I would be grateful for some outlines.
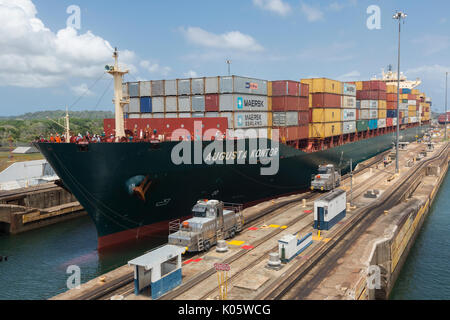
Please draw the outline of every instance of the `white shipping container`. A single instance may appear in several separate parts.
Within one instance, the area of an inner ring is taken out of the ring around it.
[[[140,98],[130,98],[129,108],[128,112],[131,113],[140,113]]]
[[[341,112],[341,120],[344,121],[355,121],[356,119],[356,109],[342,109]]]
[[[166,96],[165,99],[165,112],[177,112],[177,104],[178,100],[176,96]]]
[[[204,78],[197,78],[191,80],[191,85],[192,89],[191,90],[193,95],[198,94],[203,94],[205,93],[204,86]]]
[[[155,113],[163,113],[165,109],[164,102],[165,97],[153,97],[152,100],[152,112]]]
[[[247,128],[264,127],[268,127],[268,113],[266,112],[235,112],[234,115],[234,128]]]
[[[129,104],[125,104],[124,107],[123,111],[125,114],[129,113]]]
[[[219,77],[208,77],[206,78],[205,79],[205,93],[208,94],[212,94],[219,93]]]
[[[241,139],[246,138],[251,138],[255,137],[262,138],[267,138],[269,137],[269,133],[271,130],[270,128],[266,128],[266,127],[262,128],[258,127],[260,128],[254,128],[234,129],[229,129],[227,132],[229,138],[237,138]]]
[[[211,118],[220,117],[220,116],[219,112],[206,112],[205,115],[206,117]]]
[[[393,120],[393,126],[396,126],[397,124],[397,118],[395,118],[397,117],[393,118],[392,122]]]
[[[128,83],[123,83],[122,86],[122,94],[124,98],[128,97],[129,96],[128,91]]]
[[[406,103],[400,103],[399,105],[399,109],[402,110],[408,110],[408,104]]]
[[[132,97],[138,97],[139,95],[139,83],[137,82],[130,83],[132,82],[128,83],[128,88],[129,96]]]
[[[369,108],[372,109],[378,109],[378,100],[369,100]]]
[[[203,95],[199,95],[195,96],[192,96],[191,101],[192,107],[192,111],[195,112],[204,112],[205,110],[205,96]]]
[[[410,117],[409,119],[409,123],[417,123],[418,122],[418,118],[416,117]]]
[[[378,110],[374,110],[370,109],[369,112],[369,119],[378,119]]]
[[[152,96],[164,96],[164,80],[155,80],[151,81],[151,90]]]
[[[268,100],[267,96],[253,95],[231,94],[224,94],[219,96],[219,110],[222,111],[268,111]]]
[[[226,117],[228,120],[228,128],[234,128],[233,113],[231,112],[220,112],[220,116],[222,117]]]
[[[273,126],[278,127],[282,127],[286,126],[286,112],[273,112],[272,118]]]
[[[151,81],[141,81],[139,84],[139,88],[140,92],[139,93],[141,97],[150,97],[151,95]]]
[[[176,113],[166,113],[165,116],[165,118],[178,118],[178,114]]]
[[[191,118],[191,113],[179,113],[178,116],[180,118]]]
[[[141,118],[139,113],[130,113],[128,116],[129,119],[139,119]]]
[[[416,100],[408,100],[408,105],[412,105],[416,106]]]
[[[380,118],[379,120],[378,118],[377,127],[380,128],[385,128],[386,126],[386,118]]]
[[[204,113],[202,112],[193,112],[192,114],[192,118],[199,118],[204,117]]]
[[[369,112],[370,109],[361,109],[359,112],[359,119],[363,120],[367,120],[370,119]]]
[[[190,95],[191,93],[191,80],[189,79],[178,79],[177,81],[178,89],[177,87],[178,95]]]
[[[360,108],[363,109],[369,109],[370,107],[370,100],[359,100],[360,102]]]
[[[176,96],[177,94],[177,80],[165,80],[165,95],[168,96]]]
[[[347,134],[356,132],[356,121],[344,121],[346,122],[342,122],[342,132],[343,134]]]
[[[154,115],[153,113],[153,118],[165,118],[165,114],[163,113],[155,113]]]
[[[227,76],[225,77],[220,77],[220,93],[237,93],[248,94],[267,95],[267,80],[262,80],[250,78],[241,77],[237,76]]]
[[[149,113],[142,113],[141,116],[142,119],[146,119],[153,118],[153,114]]]
[[[342,96],[341,107],[344,108],[356,108],[356,97],[350,96]]]
[[[288,112],[286,112],[286,126],[298,126],[298,112],[290,111]]]
[[[188,96],[181,96],[179,97],[178,98],[178,111],[181,112],[191,112],[191,98]]]
[[[356,85],[354,84],[347,83],[343,83],[343,95],[352,96],[356,96]]]

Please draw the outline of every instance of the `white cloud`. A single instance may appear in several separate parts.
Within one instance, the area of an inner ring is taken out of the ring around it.
[[[77,86],[72,86],[71,89],[74,94],[78,96],[93,96],[94,94],[90,89],[89,91],[88,85],[85,83],[83,83]]]
[[[96,78],[103,72],[103,65],[112,62],[112,53],[113,49],[109,42],[94,34],[90,31],[80,34],[74,29],[70,27],[54,32],[47,28],[41,20],[36,17],[37,11],[31,0],[0,0],[0,20],[2,25],[0,29],[0,75],[0,85],[7,85],[25,87],[46,87],[58,85],[65,80],[71,77]],[[121,54],[121,62],[127,62],[134,58],[134,52],[124,50]]]
[[[262,8],[264,10],[271,11],[276,13],[282,16],[284,16],[290,13],[292,9],[291,9],[290,5],[286,3],[281,0],[253,0],[253,4],[258,7]]]
[[[182,75],[184,75],[184,77],[189,78],[197,78],[198,76],[197,72],[193,71],[194,70],[190,70]]]
[[[314,7],[302,2],[301,5],[301,10],[302,12],[306,17],[309,22],[313,22],[323,20],[324,16],[323,12],[321,11],[319,7]]]
[[[151,73],[156,73],[166,76],[170,73],[172,69],[170,67],[164,66],[160,66],[157,62],[153,63],[147,60],[143,60],[140,62],[140,66],[146,70]]]
[[[242,33],[238,31],[233,31],[221,34],[215,34],[202,29],[198,27],[188,27],[187,29],[183,28],[179,28],[187,40],[192,43],[205,47],[217,49],[230,49],[247,52],[258,52],[265,49],[254,39],[250,36]]]
[[[342,81],[354,81],[358,80],[361,75],[359,71],[355,70],[352,71],[347,73],[339,76],[338,75],[337,80]]]

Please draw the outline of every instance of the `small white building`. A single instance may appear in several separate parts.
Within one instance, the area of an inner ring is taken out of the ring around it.
[[[181,255],[185,252],[185,248],[173,245],[165,245],[128,262],[128,265],[134,265],[134,274],[135,294],[138,295],[145,290],[149,290],[151,293],[151,297],[155,300],[167,292],[180,285],[182,281],[181,262]]]
[[[35,186],[39,184],[52,182],[59,179],[50,164],[45,160],[35,160],[33,161],[15,162],[0,173],[0,190],[10,190]]]
[[[28,154],[39,153],[39,151],[33,146],[27,146],[23,147],[18,147],[11,152],[14,154]]]
[[[334,225],[344,218],[346,214],[346,194],[345,190],[339,189],[334,189],[314,202],[314,229],[323,230],[327,230],[331,229]]]
[[[279,254],[280,260],[284,263],[288,262],[294,258],[303,251],[310,245],[312,244],[312,233],[308,233],[307,235],[300,239],[298,239],[296,235],[289,234],[284,236],[278,241],[279,247]]]

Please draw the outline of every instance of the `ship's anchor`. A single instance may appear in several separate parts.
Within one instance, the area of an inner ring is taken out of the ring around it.
[[[141,200],[145,202],[146,200],[145,195],[149,188],[152,183],[151,179],[149,182],[149,178],[147,175],[146,177],[140,185],[133,188],[133,191],[136,196]]]

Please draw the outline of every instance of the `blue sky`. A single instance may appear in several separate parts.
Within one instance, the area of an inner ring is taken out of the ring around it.
[[[444,107],[445,72],[450,70],[450,22],[448,1],[374,0],[331,0],[327,1],[257,0],[128,1],[0,0],[0,19],[7,22],[0,30],[0,93],[3,98],[0,104],[0,115],[16,115],[26,112],[60,109],[67,105],[73,110],[113,110],[111,82],[109,74],[102,77],[104,64],[110,62],[110,49],[116,45],[121,52],[122,62],[132,70],[126,81],[153,79],[172,79],[185,77],[225,75],[227,71],[226,58],[232,59],[231,72],[235,74],[271,80],[284,79],[297,80],[304,77],[323,76],[341,80],[367,80],[391,64],[397,68],[397,23],[391,17],[396,10],[404,10],[408,16],[402,28],[402,55],[401,70],[411,79],[420,78],[424,81],[419,88],[433,98],[433,111],[442,111]],[[370,15],[366,11],[371,4],[379,6],[381,13],[381,29],[368,30],[366,23]],[[66,11],[71,4],[80,7],[80,30],[68,28],[66,21],[70,15]]]

